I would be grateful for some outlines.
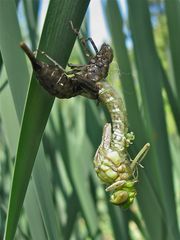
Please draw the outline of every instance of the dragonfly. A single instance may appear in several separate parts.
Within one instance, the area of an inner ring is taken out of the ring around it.
[[[134,200],[137,194],[135,186],[138,181],[138,167],[150,148],[150,144],[146,143],[133,160],[128,153],[128,148],[134,142],[135,137],[133,132],[128,132],[128,122],[126,109],[122,99],[118,95],[114,89],[106,80],[109,70],[110,65],[113,59],[113,51],[110,45],[103,43],[100,49],[97,48],[92,38],[87,38],[81,37],[78,30],[73,25],[72,20],[70,24],[73,31],[79,39],[83,47],[87,62],[86,64],[80,65],[69,63],[68,65],[71,69],[70,71],[66,71],[54,60],[44,52],[39,51],[48,58],[52,63],[51,65],[36,59],[35,53],[30,50],[25,43],[21,43],[21,47],[25,52],[31,61],[33,68],[40,83],[50,94],[60,98],[68,98],[80,95],[93,99],[98,99],[99,102],[105,105],[111,117],[111,123],[106,123],[103,129],[102,140],[96,152],[94,159],[94,168],[101,182],[106,185],[106,191],[110,193],[110,202],[125,209],[130,207]],[[92,55],[88,49],[87,44],[88,40],[90,42],[95,51],[95,55]]]

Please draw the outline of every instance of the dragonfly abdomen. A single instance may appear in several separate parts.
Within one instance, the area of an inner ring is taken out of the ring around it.
[[[99,89],[99,99],[107,108],[111,118],[112,124],[112,133],[113,131],[111,145],[117,150],[121,152],[125,149],[125,135],[127,132],[127,125],[126,112],[122,101],[117,94],[113,88],[106,82],[99,82],[98,84],[97,82]]]

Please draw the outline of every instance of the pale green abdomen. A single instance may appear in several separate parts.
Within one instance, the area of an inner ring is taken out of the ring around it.
[[[127,125],[127,116],[126,111],[124,105],[122,101],[119,97],[114,89],[106,82],[100,82],[99,81],[98,86],[100,88],[99,93],[99,99],[107,108],[111,118],[112,124],[112,138],[111,147],[118,151],[122,153],[125,149],[126,141],[126,135],[128,130]]]

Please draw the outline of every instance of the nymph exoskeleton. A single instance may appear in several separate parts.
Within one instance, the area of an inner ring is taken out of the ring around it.
[[[123,103],[122,99],[117,95],[115,91],[105,80],[108,74],[109,66],[113,59],[113,52],[110,46],[106,44],[102,45],[99,52],[92,39],[88,38],[88,39],[80,38],[78,31],[73,26],[71,22],[72,29],[79,38],[83,45],[88,61],[87,65],[76,65],[68,64],[74,70],[74,74],[78,80],[79,78],[85,81],[94,81],[99,89],[98,100],[106,106],[111,116],[112,125],[109,123],[104,126],[102,141],[96,153],[94,160],[95,171],[103,183],[107,185],[106,191],[111,191],[112,193],[110,199],[111,203],[128,208],[133,201],[136,195],[135,184],[138,180],[134,173],[137,172],[137,168],[149,149],[150,144],[148,143],[144,146],[133,160],[129,156],[127,149],[134,139],[134,135],[132,132],[128,133],[128,127],[126,110]],[[91,56],[86,47],[86,40],[90,40],[91,43],[96,53],[94,57]]]
[[[34,51],[33,53],[23,41],[20,45],[21,47],[29,58],[32,64],[33,69],[39,82],[43,87],[46,90],[52,95],[57,97],[60,98],[70,98],[75,96],[80,95],[93,99],[97,99],[98,97],[98,89],[96,85],[94,84],[89,84],[88,81],[82,81],[81,79],[77,79],[74,74],[72,77],[72,71],[67,72],[54,60],[45,53],[38,50],[41,54],[45,55],[51,62],[53,64],[48,64],[42,61],[38,60],[35,56],[35,52]]]
[[[98,82],[105,79],[107,77],[109,69],[109,66],[113,59],[113,53],[112,49],[109,44],[103,43],[99,51],[98,50],[93,40],[90,38],[85,39],[85,38],[79,36],[79,32],[75,29],[72,23],[73,22],[70,22],[72,29],[76,35],[77,35],[81,42],[85,51],[85,54],[88,59],[88,63],[83,65],[68,64],[68,65],[73,71],[73,73],[77,79],[81,79],[86,82],[94,82]],[[86,41],[90,41],[96,53],[93,57],[90,52],[88,50],[86,46]]]

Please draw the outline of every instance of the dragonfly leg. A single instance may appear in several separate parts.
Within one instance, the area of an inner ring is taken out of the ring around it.
[[[98,51],[97,46],[96,45],[91,37],[87,37],[89,38],[85,39],[86,43],[87,41],[91,41],[90,42],[96,53],[97,55]]]
[[[88,49],[86,45],[87,41],[91,41],[90,42],[96,53],[97,55],[98,51],[98,50],[92,38],[88,37],[90,38],[87,38],[81,37],[79,32],[74,26],[71,20],[70,22],[71,28],[74,33],[76,34],[82,45],[86,56],[89,58],[91,57],[90,51]]]
[[[38,49],[37,48],[37,52],[41,53],[43,55],[48,59],[56,66],[62,70],[64,72],[66,72],[64,68],[58,63],[53,59],[46,53],[45,52]]]
[[[132,162],[130,166],[133,171],[135,169],[137,165],[140,165],[140,162],[143,160],[147,153],[150,147],[150,144],[148,143],[146,143],[136,156],[132,161]]]

